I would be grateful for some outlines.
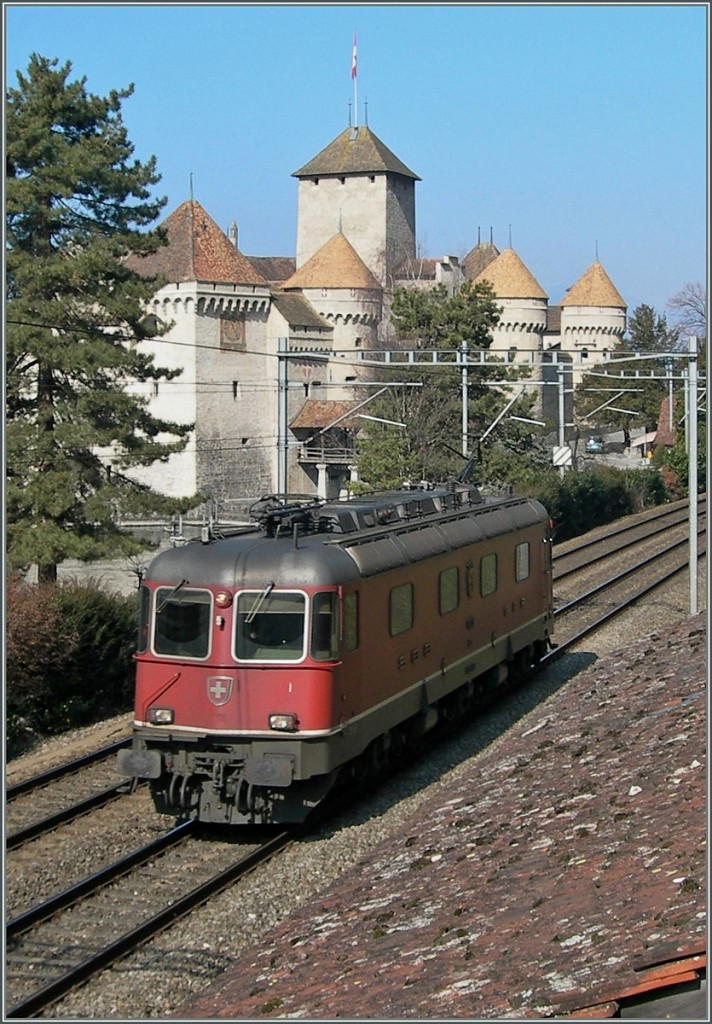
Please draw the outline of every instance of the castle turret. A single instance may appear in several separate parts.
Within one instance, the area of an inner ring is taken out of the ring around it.
[[[568,290],[559,304],[561,311],[561,347],[566,350],[586,351],[589,359],[610,349],[622,340],[626,327],[627,306],[610,279],[600,262],[596,260]]]
[[[537,351],[541,349],[543,336],[546,325],[548,296],[512,248],[508,248],[486,264],[484,269],[474,279],[474,283],[488,281],[491,285],[502,311],[499,324],[494,330],[491,348],[493,352],[510,350],[525,351]]]
[[[298,291],[333,329],[333,346],[335,352],[363,347],[367,349],[373,346],[382,314],[382,290],[378,282],[348,239],[339,232],[331,238],[281,285],[285,293]],[[355,381],[355,370],[351,364],[338,365],[338,360],[330,365],[331,381],[335,383],[350,379]]]

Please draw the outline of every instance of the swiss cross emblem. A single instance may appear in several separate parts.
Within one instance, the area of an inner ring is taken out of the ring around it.
[[[214,706],[221,706],[227,703],[231,695],[233,685],[233,681],[232,677],[226,676],[209,676],[206,680],[207,697]]]

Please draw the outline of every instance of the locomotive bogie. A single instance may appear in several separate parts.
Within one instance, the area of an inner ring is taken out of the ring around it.
[[[280,506],[270,506],[266,529],[207,544],[195,543],[156,557],[144,582],[137,676],[133,749],[119,753],[119,771],[149,779],[157,808],[183,816],[232,824],[300,821],[344,778],[376,772],[441,720],[456,721],[511,674],[526,672],[545,652],[552,630],[551,543],[548,516],[538,503],[522,499],[484,501],[464,485],[417,498],[399,493],[365,502],[339,503],[319,510],[318,525],[281,533]]]

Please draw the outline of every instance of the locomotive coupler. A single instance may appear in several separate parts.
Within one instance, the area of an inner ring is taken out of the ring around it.
[[[214,760],[212,768],[212,779],[211,783],[212,789],[216,792],[218,792],[222,789],[224,781],[224,770],[225,766],[223,762]]]

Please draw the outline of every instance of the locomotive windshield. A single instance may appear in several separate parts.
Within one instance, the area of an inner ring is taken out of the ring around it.
[[[211,595],[209,591],[190,590],[175,588],[162,587],[157,589],[155,601],[154,632],[154,650],[156,654],[192,658],[206,658],[209,652],[211,609]]]
[[[235,639],[236,659],[243,661],[299,661],[304,654],[305,618],[306,597],[300,593],[273,592],[270,587],[262,591],[243,591],[238,595],[235,618]]]

